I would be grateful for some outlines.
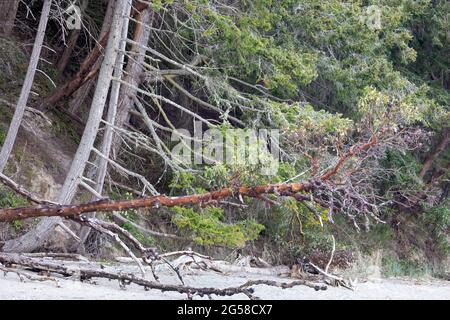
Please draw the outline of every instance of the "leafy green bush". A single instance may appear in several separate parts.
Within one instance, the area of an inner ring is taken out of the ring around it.
[[[196,243],[203,245],[221,245],[235,248],[244,246],[247,241],[255,240],[264,228],[262,225],[251,219],[242,220],[236,223],[228,223],[224,222],[224,214],[223,209],[213,207],[209,207],[202,209],[197,212],[190,208],[174,207],[175,214],[172,220],[178,228],[187,230],[193,234],[193,238]]]

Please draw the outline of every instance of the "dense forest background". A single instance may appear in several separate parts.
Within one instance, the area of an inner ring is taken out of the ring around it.
[[[230,197],[196,205],[116,210],[111,214],[98,211],[96,216],[123,227],[143,244],[164,251],[190,247],[197,251],[223,257],[237,251],[261,257],[272,263],[294,264],[298,258],[325,263],[334,242],[336,250],[334,263],[344,268],[378,258],[385,275],[398,276],[438,275],[448,271],[450,212],[449,200],[450,2],[443,0],[276,0],[195,0],[132,0],[0,0],[0,167],[3,182],[13,181],[42,199],[63,204],[80,204],[104,198],[129,200],[163,194],[173,196],[197,195],[220,189],[309,182],[311,188],[295,193],[271,192]],[[224,133],[234,127],[238,140],[245,136],[245,129],[280,129],[280,159],[275,176],[262,174],[261,168],[271,164],[241,161],[186,165],[171,159],[171,134],[182,128],[194,134],[196,120],[202,129],[215,128]],[[97,257],[111,257],[122,250],[113,240],[96,230],[56,217],[0,222],[0,240],[4,251],[51,251],[80,252]],[[0,187],[0,208],[31,206],[33,201],[6,186]],[[80,17],[80,28],[71,28],[68,17]],[[80,10],[66,11],[73,4]],[[34,52],[37,68],[32,69]]]

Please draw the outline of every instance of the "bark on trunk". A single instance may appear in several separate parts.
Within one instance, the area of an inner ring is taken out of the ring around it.
[[[51,5],[51,0],[45,0],[44,4],[43,4],[41,16],[37,33],[26,76],[16,108],[9,128],[7,136],[3,144],[0,154],[0,172],[3,172],[13,147],[24,113],[35,75],[43,43]]]
[[[63,52],[58,62],[57,67],[59,74],[62,75],[67,65],[75,47],[78,39],[81,33],[81,30],[77,29],[78,30],[73,30],[71,34],[68,42],[66,47],[65,47]]]
[[[8,0],[4,1],[0,1],[0,33],[1,33],[7,36],[10,35],[13,29],[14,25],[15,18],[17,13],[18,7],[20,0]]]
[[[101,55],[103,47],[106,45],[108,38],[108,34],[107,34],[100,39],[99,44],[95,48],[88,56],[85,60],[81,65],[79,70],[71,80],[61,87],[50,96],[44,99],[41,108],[45,107],[49,108],[53,108],[59,101],[71,95],[77,90],[85,83],[95,77],[99,71],[101,65],[95,65],[95,64]]]
[[[119,43],[124,19],[124,9],[130,5],[129,2],[117,1],[115,7],[114,16],[105,53],[105,57],[100,70],[99,77],[87,124],[68,174],[58,198],[57,202],[65,204],[71,202],[76,192],[80,179],[84,172],[85,167],[94,143],[102,116],[110,85],[114,66],[117,56],[117,48]],[[31,252],[42,245],[57,224],[61,222],[61,217],[56,216],[40,221],[38,225],[18,239],[7,241],[3,247],[3,251],[8,252]]]

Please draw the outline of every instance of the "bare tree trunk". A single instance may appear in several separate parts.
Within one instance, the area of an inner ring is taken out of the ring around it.
[[[24,113],[35,75],[43,43],[51,5],[51,0],[45,0],[42,10],[41,16],[37,33],[27,72],[18,102],[9,128],[8,133],[0,153],[0,172],[3,172],[13,147]]]
[[[114,71],[114,77],[120,79],[122,78],[126,44],[126,40],[128,35],[129,19],[126,19],[123,26],[121,38],[122,40],[119,47],[119,54],[116,61]],[[115,123],[118,102],[121,85],[117,80],[112,85],[109,101],[108,111],[106,121],[109,123]],[[101,157],[98,157],[98,168],[96,174],[96,180],[95,191],[100,195],[102,194],[104,182],[107,170],[107,160]],[[113,130],[110,126],[106,126],[101,147],[101,153],[109,158],[113,135]],[[91,228],[85,226],[81,228],[80,234],[81,244],[84,244],[90,232]],[[95,213],[91,213],[90,217],[95,217]],[[92,200],[99,200],[95,195]]]
[[[85,167],[94,144],[103,112],[109,89],[112,79],[113,68],[118,54],[117,50],[120,39],[124,18],[125,9],[131,5],[129,1],[122,1],[118,0],[116,4],[104,60],[99,73],[99,77],[87,123],[77,151],[75,155],[70,169],[57,200],[58,203],[66,204],[71,202],[76,192],[80,179],[84,172]],[[27,233],[18,239],[7,241],[3,247],[3,251],[8,252],[30,252],[41,246],[53,230],[56,225],[62,221],[61,217],[57,216],[41,220],[39,224]]]
[[[17,13],[18,7],[20,0],[2,0],[4,1],[0,1],[0,33],[1,33],[8,36],[11,33],[14,26],[14,21]]]
[[[126,68],[126,74],[124,81],[132,85],[133,86],[122,86],[120,96],[115,125],[118,127],[124,127],[129,120],[129,114],[133,107],[135,97],[137,92],[133,87],[137,87],[141,84],[142,74],[144,71],[143,63],[145,59],[146,48],[149,40],[150,34],[149,28],[145,28],[144,25],[150,25],[152,20],[153,15],[151,10],[148,8],[141,12],[137,18],[138,22],[134,34],[133,41],[137,43],[137,45],[133,45],[130,52],[130,58]],[[117,136],[113,138],[112,157],[116,159],[121,143],[121,139]]]

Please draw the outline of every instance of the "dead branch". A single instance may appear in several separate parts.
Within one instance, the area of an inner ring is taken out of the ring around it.
[[[189,240],[189,239],[178,236],[174,234],[170,234],[151,230],[147,229],[136,223],[124,217],[119,213],[117,212],[113,212],[112,217],[115,223],[119,225],[119,226],[123,226],[125,224],[129,224],[133,226],[135,228],[139,230],[145,235],[156,236],[154,237],[168,238],[176,240]]]
[[[45,252],[38,252],[34,253],[24,253],[23,255],[28,257],[35,258],[45,258],[62,259],[67,260],[67,259],[85,262],[86,262],[90,261],[85,257],[79,254],[69,253],[46,252]]]
[[[115,226],[117,225],[107,223],[103,221],[94,218],[90,218],[85,216],[80,216],[72,219],[82,224],[88,226],[96,230],[109,236],[120,245],[131,258],[135,261],[139,268],[141,272],[143,277],[145,277],[145,269],[140,261],[130,249],[121,239],[116,232],[113,232],[111,226]],[[137,242],[141,246],[142,246],[132,235],[130,238],[133,242]]]
[[[330,285],[337,286],[341,286],[346,288],[350,290],[354,290],[354,288],[352,284],[347,282],[346,280],[342,278],[329,273],[323,270],[322,269],[311,262],[309,262],[309,265],[313,267],[317,272],[321,274],[327,278],[331,279]]]
[[[0,264],[0,270],[3,271],[5,277],[8,273],[13,273],[17,275],[18,276],[20,281],[23,282],[25,278],[31,281],[41,281],[39,282],[47,281],[51,281],[55,282],[56,286],[60,287],[58,280],[52,277],[46,276],[34,276],[30,274],[27,272],[19,270],[18,269],[5,267]]]
[[[244,284],[239,287],[240,288],[248,288],[257,285],[266,285],[271,286],[278,287],[283,289],[292,288],[296,286],[306,286],[315,289],[316,291],[323,290],[327,290],[327,287],[324,285],[320,285],[304,280],[298,280],[287,283],[281,283],[271,280],[250,280]]]

